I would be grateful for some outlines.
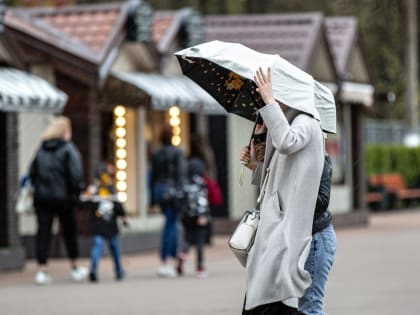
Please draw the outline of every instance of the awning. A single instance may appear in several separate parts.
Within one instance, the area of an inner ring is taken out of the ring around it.
[[[39,112],[58,113],[62,111],[67,101],[67,95],[55,87],[45,80],[28,73],[14,69],[4,68],[0,68],[0,111],[19,112]]]
[[[225,109],[205,91],[194,82],[184,76],[171,76],[156,74],[114,72],[113,76],[120,80],[132,85],[147,93],[151,98],[151,105],[154,110],[166,110],[172,106],[176,105],[183,111],[188,112],[201,113],[211,115],[222,115],[226,114]]]
[[[350,82],[343,82],[341,87],[340,100],[350,103],[358,103],[368,107],[374,103],[374,87],[369,84],[365,84]]]

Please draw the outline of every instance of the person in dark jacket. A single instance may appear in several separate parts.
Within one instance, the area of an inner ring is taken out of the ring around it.
[[[37,219],[36,254],[39,270],[35,277],[35,283],[42,285],[51,283],[52,279],[47,270],[47,265],[51,239],[51,230],[54,217],[58,216],[71,267],[71,276],[74,281],[81,281],[87,277],[87,268],[78,266],[77,261],[79,254],[74,207],[82,187],[82,163],[80,153],[71,141],[71,121],[67,118],[62,116],[54,118],[42,136],[42,143],[30,167],[30,177],[34,187],[34,205]]]
[[[312,280],[310,287],[306,290],[304,296],[299,299],[299,313],[306,315],[325,315],[323,308],[323,304],[325,288],[329,272],[335,260],[336,248],[336,236],[332,223],[331,225],[332,215],[328,209],[330,198],[332,175],[332,163],[330,157],[326,155],[315,209],[312,232],[312,241],[309,255],[305,264],[305,269],[310,273]]]
[[[165,221],[163,229],[160,253],[161,265],[158,269],[157,274],[163,277],[174,277],[177,275],[175,265],[178,257],[178,227],[180,207],[179,201],[184,196],[178,196],[186,178],[186,160],[183,151],[171,144],[172,132],[170,126],[164,126],[161,132],[160,139],[163,146],[153,154],[152,161],[152,173],[151,177],[152,193],[152,204],[158,204],[165,216]],[[174,258],[174,264],[167,263],[169,258]]]

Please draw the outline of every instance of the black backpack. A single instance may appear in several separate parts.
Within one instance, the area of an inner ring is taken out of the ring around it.
[[[194,175],[184,187],[184,198],[181,210],[182,211],[181,216],[182,222],[186,225],[196,225],[199,216],[209,216],[209,207],[207,195],[207,189],[206,184],[203,177],[196,175]]]

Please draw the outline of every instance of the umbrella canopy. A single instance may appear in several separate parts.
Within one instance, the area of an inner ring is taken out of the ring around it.
[[[326,132],[336,134],[336,109],[334,96],[330,89],[316,81],[315,82],[315,106],[320,116],[321,125],[322,129]]]
[[[255,73],[260,66],[264,69],[271,67],[274,97],[279,101],[293,108],[311,115],[315,118],[322,121],[315,105],[322,100],[322,105],[325,109],[331,106],[335,108],[334,101],[332,105],[328,94],[324,87],[316,84],[314,79],[310,75],[296,67],[278,55],[263,54],[237,43],[230,43],[218,41],[212,41],[185,49],[175,53],[181,66],[183,73],[197,83],[211,95],[229,112],[237,114],[250,120],[255,120],[255,112],[264,105],[259,94],[256,90],[256,86],[253,80]],[[336,128],[328,129],[322,127],[325,131],[334,133]]]

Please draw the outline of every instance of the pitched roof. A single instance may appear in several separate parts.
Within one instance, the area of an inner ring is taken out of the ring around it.
[[[335,64],[341,80],[366,83],[370,83],[372,82],[368,68],[364,57],[360,39],[358,35],[358,23],[356,18],[348,16],[344,17],[329,17],[325,19],[325,24],[327,32],[327,38],[333,54]]]
[[[279,54],[284,58],[296,65],[304,69],[307,65],[310,57],[311,47],[315,39],[315,34],[322,23],[322,15],[316,13],[312,14],[303,14],[291,15],[287,14],[263,15],[257,14],[253,15],[209,16],[205,16],[205,40],[219,40],[224,41],[239,42],[255,50],[266,53]]]
[[[43,7],[35,8],[11,8],[7,10],[4,22],[5,27],[4,34],[5,41],[13,51],[15,63],[22,68],[26,63],[45,62],[53,64],[56,69],[89,85],[102,85],[113,63],[118,55],[118,50],[127,35],[127,23],[131,15],[130,2],[118,3],[88,5],[54,8]]]
[[[320,80],[334,82],[336,81],[336,73],[327,42],[323,22],[324,18],[321,13],[307,13],[303,14],[274,14],[268,15],[264,14],[217,16],[205,16],[205,23],[204,36],[206,41],[214,40],[218,40],[230,42],[239,42],[253,49],[264,53],[277,54],[303,70],[309,72]]]
[[[116,43],[121,41],[121,30],[124,28],[128,12],[128,3],[117,3],[113,4],[87,5],[80,5],[72,7],[48,8],[47,7],[30,9],[26,8],[8,9],[5,18],[5,24],[7,28],[17,31],[32,37],[50,46],[57,48],[70,54],[95,64],[99,64],[103,62]]]
[[[155,43],[159,43],[168,31],[168,30],[175,21],[177,11],[156,11],[153,17],[152,30],[152,36],[153,40]]]
[[[341,74],[345,73],[346,69],[350,56],[351,51],[353,47],[356,37],[357,24],[357,20],[352,17],[329,17],[325,19],[325,23],[327,31],[328,40],[330,44],[334,58],[335,63],[338,71]]]
[[[176,40],[182,34],[184,41],[182,44],[193,45],[199,42],[194,42],[202,33],[202,25],[193,24],[196,22],[196,17],[200,16],[198,12],[190,8],[183,8],[183,9],[168,11],[155,11],[154,13],[152,29],[152,37],[157,49],[161,53],[171,52],[171,48],[175,45],[176,47]],[[202,38],[199,39],[201,42]]]

